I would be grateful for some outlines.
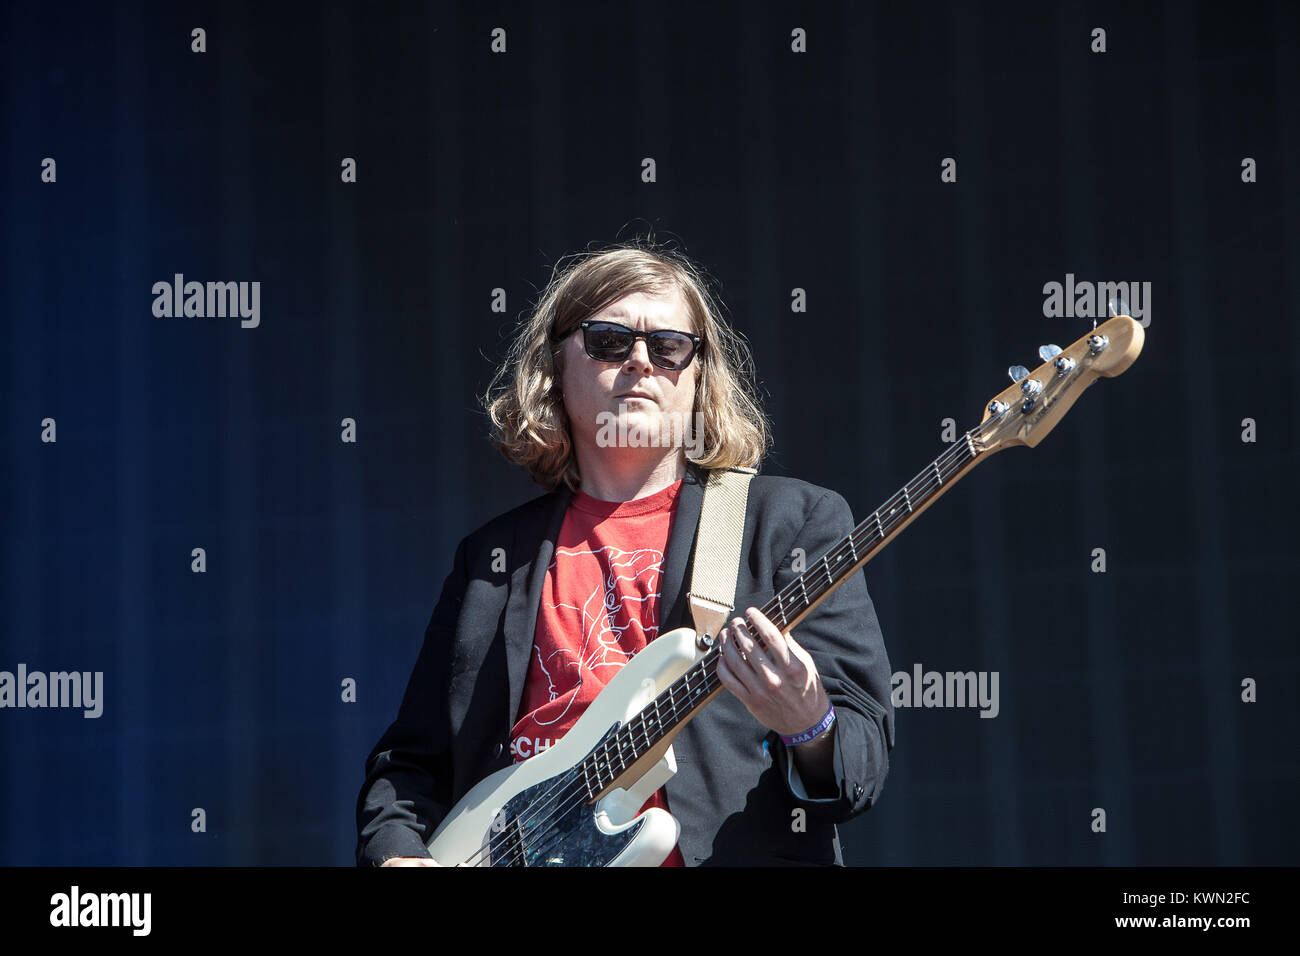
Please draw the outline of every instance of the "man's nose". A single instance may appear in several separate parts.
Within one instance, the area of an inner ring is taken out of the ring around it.
[[[648,346],[644,339],[639,338],[634,341],[632,349],[625,361],[630,362],[641,367],[648,367],[653,366],[649,359]]]

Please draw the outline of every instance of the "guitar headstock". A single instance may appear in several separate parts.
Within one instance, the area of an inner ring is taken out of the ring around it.
[[[1081,393],[1099,377],[1114,377],[1125,371],[1140,354],[1146,332],[1141,324],[1126,314],[1111,318],[1063,350],[1049,355],[1054,346],[1044,346],[1039,355],[1046,360],[1036,369],[1023,376],[987,404],[981,425],[971,431],[970,437],[980,452],[992,453],[1015,445],[1036,446],[1066,413]],[[1027,370],[1013,367],[1014,374]]]

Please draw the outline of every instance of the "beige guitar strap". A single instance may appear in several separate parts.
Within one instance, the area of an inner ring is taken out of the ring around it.
[[[737,466],[731,468],[710,470],[705,488],[694,553],[691,583],[688,598],[697,633],[715,635],[724,627],[733,605],[744,527],[749,482],[757,469]]]

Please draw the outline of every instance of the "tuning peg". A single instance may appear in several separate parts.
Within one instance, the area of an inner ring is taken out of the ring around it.
[[[1014,365],[1008,368],[1008,374],[1012,381],[1018,383],[1030,375],[1029,370],[1022,366],[1018,365]]]
[[[1130,315],[1128,303],[1122,298],[1114,297],[1108,299],[1107,310],[1109,317],[1113,317],[1121,315]],[[1093,328],[1095,332],[1097,324],[1095,316],[1093,322]]]
[[[1045,362],[1049,361],[1054,358],[1062,352],[1061,347],[1053,344],[1048,344],[1040,346],[1038,353],[1041,360]]]

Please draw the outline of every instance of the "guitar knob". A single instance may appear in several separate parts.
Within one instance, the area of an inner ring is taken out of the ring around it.
[[[1088,345],[1089,349],[1092,354],[1097,354],[1104,350],[1108,345],[1108,340],[1107,336],[1094,334],[1088,338]]]
[[[1059,355],[1062,351],[1061,347],[1053,344],[1049,344],[1040,346],[1038,353],[1043,362],[1049,361]]]
[[[1018,365],[1014,365],[1008,368],[1008,374],[1012,381],[1018,383],[1029,376],[1029,370],[1023,366]]]

